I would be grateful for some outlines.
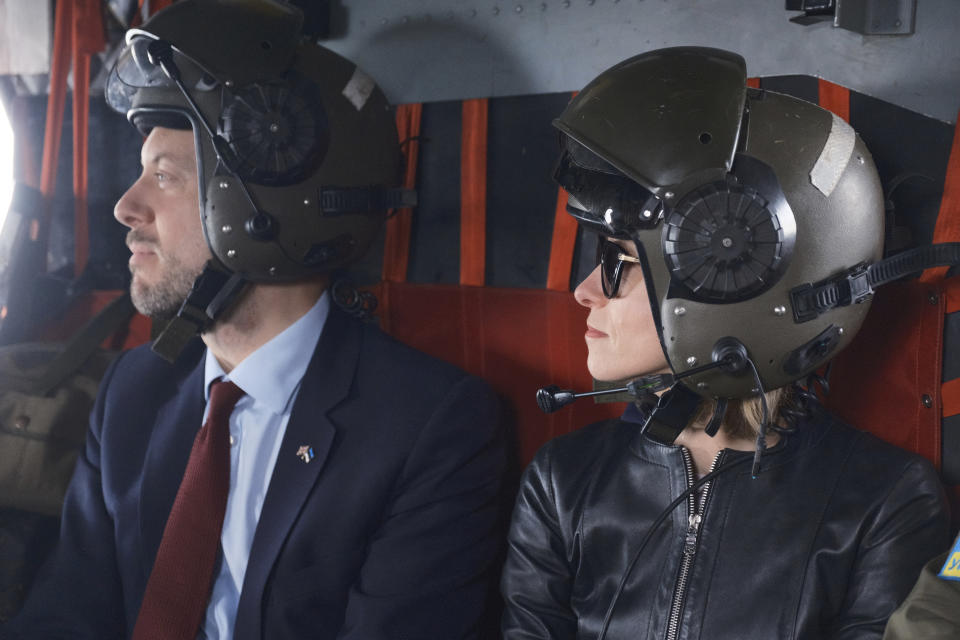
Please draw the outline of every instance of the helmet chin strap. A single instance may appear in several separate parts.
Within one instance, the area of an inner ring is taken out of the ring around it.
[[[211,260],[206,263],[203,270],[194,283],[192,289],[176,314],[152,343],[151,349],[167,361],[173,363],[193,337],[210,327],[225,311],[231,307],[248,283],[242,276],[224,269]]]

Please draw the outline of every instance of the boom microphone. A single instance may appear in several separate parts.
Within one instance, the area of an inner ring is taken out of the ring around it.
[[[628,383],[623,387],[612,389],[588,392],[578,393],[568,389],[561,389],[556,385],[551,385],[538,390],[536,396],[537,403],[540,409],[546,413],[551,413],[574,402],[577,398],[622,393],[628,393],[636,397],[643,393],[654,393],[672,386],[677,377],[672,374],[657,374],[639,378]]]
[[[681,379],[713,368],[739,366],[737,354],[726,351],[715,353],[716,360],[711,363],[685,371],[679,374],[671,374],[667,373],[644,376],[628,382],[624,387],[613,389],[579,393],[569,389],[561,389],[556,385],[552,385],[539,389],[536,394],[536,400],[539,407],[544,413],[552,413],[582,397],[586,397],[622,393],[628,393],[638,399],[642,394],[655,393],[673,386],[675,382]]]

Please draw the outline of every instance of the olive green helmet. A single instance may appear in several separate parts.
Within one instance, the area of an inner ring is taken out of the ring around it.
[[[413,193],[395,188],[399,181],[401,161],[394,118],[385,98],[372,79],[346,59],[302,37],[303,14],[296,7],[267,0],[181,0],[127,33],[126,44],[106,85],[107,102],[145,133],[155,126],[194,129],[199,173],[200,210],[206,241],[220,266],[250,282],[290,281],[335,270],[358,259],[372,242],[389,208],[413,204]]]
[[[568,209],[582,224],[606,236],[635,241],[663,348],[675,375],[730,357],[752,367],[715,367],[685,378],[681,382],[704,397],[744,398],[757,393],[757,376],[767,391],[804,377],[825,363],[853,339],[868,312],[871,289],[861,287],[867,266],[882,258],[884,211],[880,181],[869,151],[847,123],[816,105],[785,95],[746,88],[745,60],[733,53],[708,48],[680,47],[649,52],[629,59],[603,72],[578,94],[554,123],[563,134],[563,151],[555,176],[569,194]]]

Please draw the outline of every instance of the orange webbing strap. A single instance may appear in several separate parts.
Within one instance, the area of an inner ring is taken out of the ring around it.
[[[555,210],[555,215],[549,262],[546,289],[557,291],[569,291],[572,268],[572,264],[578,230],[578,226],[575,219],[566,212],[567,198],[567,192],[559,187]]]
[[[819,79],[819,105],[824,108],[830,111],[848,123],[850,119],[850,94],[849,89],[823,79]]]
[[[566,212],[567,194],[565,190],[559,187],[555,210],[555,215],[549,262],[546,289],[557,291],[568,291],[572,272],[572,263],[578,231],[578,226],[574,218]],[[573,92],[571,98],[575,97],[578,92]]]
[[[410,208],[396,210],[387,221],[383,258],[382,277],[383,281],[400,282],[406,281],[409,257],[409,247],[411,236],[412,212]],[[415,189],[419,142],[417,138],[420,135],[422,104],[416,103],[397,106],[396,118],[399,140],[404,143],[403,152],[405,161],[404,188]]]
[[[942,198],[933,237],[933,243],[954,242],[960,241],[960,116],[958,116],[948,161]],[[921,276],[921,281],[928,282],[935,282],[941,280],[945,277],[949,267],[934,267],[925,271]]]
[[[485,281],[486,214],[488,98],[463,100],[462,111],[461,171],[461,228],[460,281],[461,285],[483,286]]]
[[[89,255],[89,228],[87,204],[88,169],[90,59],[105,47],[105,37],[99,0],[79,0],[74,8],[72,40],[72,51],[74,70],[73,131],[74,152],[73,173],[74,201],[74,232],[75,254],[74,273],[77,277],[84,271]]]
[[[61,139],[67,77],[70,61],[70,41],[73,2],[58,2],[56,6],[53,50],[51,60],[50,83],[50,93],[48,97],[43,149],[40,188],[44,201],[42,216],[39,221],[32,220],[30,230],[30,239],[39,243],[41,255],[46,255],[47,251],[48,232],[50,225],[55,187],[57,163]]]

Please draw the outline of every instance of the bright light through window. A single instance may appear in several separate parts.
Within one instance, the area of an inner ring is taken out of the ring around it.
[[[13,173],[14,138],[2,101],[0,101],[0,231],[5,221],[12,196],[14,186]]]

